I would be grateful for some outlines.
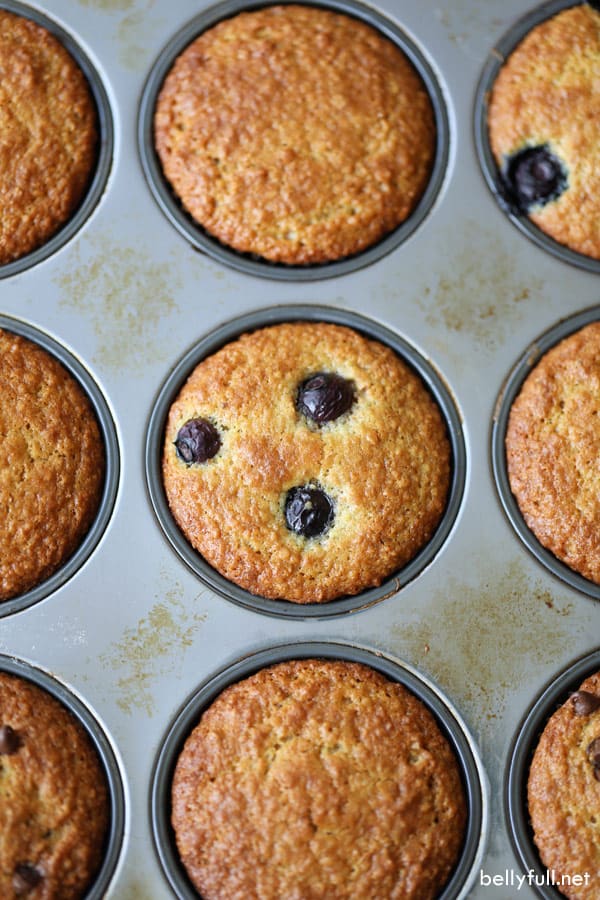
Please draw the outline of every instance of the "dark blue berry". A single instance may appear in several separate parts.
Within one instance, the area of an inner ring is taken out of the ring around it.
[[[333,522],[334,514],[333,502],[322,489],[312,486],[293,487],[287,494],[285,504],[285,518],[288,529],[297,534],[307,538],[319,536],[325,532]]]
[[[316,373],[302,383],[298,390],[296,405],[298,411],[318,424],[323,424],[335,420],[349,410],[355,401],[355,389],[352,382],[335,373]]]
[[[567,187],[567,176],[562,164],[550,151],[546,145],[525,148],[512,156],[508,161],[505,173],[506,186],[509,194],[509,201],[523,213],[528,213],[533,206],[542,206],[559,197]]]
[[[204,418],[196,418],[187,421],[180,429],[174,443],[178,457],[188,464],[197,463],[203,463],[215,456],[221,445],[221,439],[219,433],[213,424]]]

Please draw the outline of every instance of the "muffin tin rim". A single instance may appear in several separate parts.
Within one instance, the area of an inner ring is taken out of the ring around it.
[[[177,853],[168,814],[170,787],[177,756],[201,713],[226,687],[262,669],[280,662],[313,658],[363,663],[404,686],[427,707],[450,744],[459,765],[467,800],[468,814],[463,847],[458,863],[438,900],[464,900],[473,886],[485,853],[489,832],[490,820],[488,779],[475,741],[456,707],[433,681],[414,666],[394,655],[363,644],[333,639],[292,641],[261,647],[234,659],[209,675],[185,699],[171,719],[153,763],[150,779],[149,806],[153,843],[163,874],[179,900],[202,900],[190,883]]]
[[[153,403],[146,430],[145,455],[146,486],[151,504],[162,531],[174,551],[193,573],[210,588],[225,599],[258,613],[289,619],[324,619],[365,609],[396,594],[424,572],[435,560],[446,545],[458,521],[466,489],[468,463],[463,419],[455,396],[432,362],[402,335],[372,318],[343,308],[318,304],[285,304],[260,308],[233,318],[212,329],[192,345],[170,371]],[[370,339],[379,341],[390,348],[417,373],[436,402],[445,424],[452,455],[452,474],[445,511],[430,539],[404,567],[388,576],[381,585],[323,603],[305,604],[267,598],[253,594],[226,578],[204,560],[183,535],[170,511],[162,481],[162,452],[165,426],[171,404],[196,365],[203,359],[244,333],[273,325],[296,321],[323,322],[348,326]]]
[[[0,602],[0,618],[20,612],[44,600],[48,600],[84,567],[98,548],[113,517],[121,480],[121,452],[114,417],[104,392],[88,368],[72,349],[45,330],[24,320],[0,312],[0,329],[23,337],[38,346],[59,362],[75,380],[87,398],[97,420],[105,451],[105,475],[102,493],[96,514],[90,527],[77,548],[48,578],[21,594]]]
[[[527,525],[510,487],[507,470],[505,447],[506,434],[511,407],[526,379],[545,353],[565,338],[579,331],[586,325],[600,320],[600,305],[594,305],[560,320],[531,342],[512,367],[497,398],[493,416],[490,439],[492,466],[496,490],[506,516],[521,542],[536,560],[562,582],[593,599],[600,600],[600,586],[572,569],[541,544]]]
[[[563,262],[592,273],[600,274],[600,260],[576,251],[557,241],[532,222],[528,215],[514,209],[505,198],[505,189],[489,141],[487,122],[488,102],[496,77],[509,56],[532,28],[567,8],[588,5],[585,0],[548,0],[515,20],[490,50],[481,72],[475,95],[473,119],[473,130],[476,152],[485,182],[501,210],[517,229],[539,248]]]
[[[434,62],[419,45],[414,37],[390,16],[359,0],[220,0],[199,13],[180,27],[159,52],[146,77],[139,104],[137,123],[137,142],[139,159],[149,191],[163,214],[180,235],[195,249],[230,268],[247,275],[286,282],[311,282],[344,275],[375,263],[397,249],[419,230],[433,211],[450,176],[451,162],[450,146],[452,138],[447,96]],[[428,93],[433,109],[436,128],[435,156],[428,182],[418,202],[408,217],[390,233],[355,255],[331,262],[306,265],[290,265],[272,262],[231,248],[211,235],[185,211],[163,174],[153,141],[153,120],[156,103],[163,81],[178,55],[198,36],[221,21],[239,13],[279,5],[311,6],[347,15],[368,24],[397,46],[407,57],[419,75]]]
[[[70,712],[83,728],[96,752],[105,773],[109,796],[110,822],[104,857],[96,875],[85,894],[85,900],[102,900],[116,877],[124,856],[126,833],[126,825],[128,817],[123,766],[116,748],[104,724],[80,694],[57,675],[26,659],[0,652],[0,671],[22,678],[50,694]]]
[[[533,870],[538,877],[544,877],[548,870],[544,867],[534,842],[527,810],[527,782],[530,762],[542,732],[554,712],[566,702],[570,693],[577,690],[585,679],[600,669],[600,649],[584,654],[569,664],[548,681],[529,706],[517,727],[508,752],[505,772],[503,797],[505,818],[509,837],[512,847],[525,872]],[[537,894],[545,900],[564,900],[564,895],[551,885],[532,885]]]
[[[0,265],[0,280],[22,273],[36,266],[56,254],[75,238],[97,209],[107,190],[112,169],[115,144],[115,132],[114,117],[108,92],[99,69],[88,53],[71,33],[44,12],[17,0],[0,0],[0,10],[5,10],[33,21],[47,30],[62,44],[83,72],[95,104],[98,122],[98,138],[97,157],[88,186],[74,212],[53,235],[39,247],[12,261]]]

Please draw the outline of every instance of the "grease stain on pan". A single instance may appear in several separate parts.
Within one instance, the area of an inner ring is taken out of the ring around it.
[[[78,244],[75,249],[72,261],[55,280],[61,291],[60,306],[82,315],[91,322],[97,341],[94,362],[116,370],[142,374],[147,370],[148,360],[168,359],[169,349],[165,341],[165,329],[160,327],[165,317],[178,309],[174,297],[182,285],[176,266],[155,261],[150,250],[127,248],[105,237],[96,237],[90,246],[92,253],[84,257]]]
[[[119,884],[119,900],[150,900],[154,894],[154,884],[143,882],[136,879],[123,886]]]
[[[109,12],[118,11],[125,11],[133,8],[136,4],[136,0],[78,0],[81,6],[82,6]]]
[[[150,6],[142,10],[138,9],[123,17],[120,21],[115,33],[115,41],[117,45],[119,61],[125,69],[135,72],[146,72],[151,60],[149,54],[148,47],[152,46],[154,36],[157,32],[163,34],[167,32],[168,20],[151,17],[149,10],[154,5],[150,3]]]
[[[463,51],[472,58],[483,61],[489,51],[489,36],[500,31],[505,24],[505,20],[493,15],[497,10],[490,9],[491,4],[482,4],[480,0],[454,0],[453,4],[435,8],[435,16],[446,32],[449,41]]]
[[[590,624],[585,617],[577,617],[574,603],[556,598],[539,579],[531,578],[521,561],[513,561],[495,571],[490,552],[484,569],[481,561],[481,582],[476,587],[455,576],[449,576],[444,588],[431,597],[436,610],[421,621],[392,627],[390,636],[399,655],[411,658],[416,665],[423,666],[472,722],[484,741],[488,742],[516,691],[532,680],[537,681],[549,662],[555,661],[555,665],[574,652]]]
[[[120,639],[112,644],[109,650],[100,656],[101,667],[117,670],[114,685],[117,706],[126,714],[131,715],[141,712],[150,717],[156,712],[154,689],[161,679],[175,671],[186,650],[193,645],[196,634],[207,619],[207,613],[190,613],[189,607],[182,601],[183,588],[177,584],[161,594],[162,599],[156,602],[134,627],[126,629]]]
[[[513,334],[522,320],[527,307],[539,305],[544,296],[544,281],[534,276],[521,277],[516,273],[513,255],[499,244],[497,234],[487,232],[474,222],[468,220],[457,229],[458,235],[451,239],[445,258],[440,257],[437,269],[437,279],[426,284],[416,299],[426,316],[428,324],[435,330],[464,335],[475,340],[479,348],[494,352]]]

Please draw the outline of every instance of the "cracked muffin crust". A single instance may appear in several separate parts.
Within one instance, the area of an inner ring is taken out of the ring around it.
[[[241,13],[210,28],[190,44],[176,60],[161,89],[155,112],[155,144],[166,177],[188,213],[211,234],[233,249],[285,264],[323,263],[353,255],[377,242],[409,216],[426,188],[435,155],[436,131],[432,103],[423,82],[403,51],[369,25],[349,16],[309,6],[285,5]]]
[[[187,740],[177,763],[172,786],[172,817],[179,853],[191,880],[204,900],[279,900],[283,897],[307,900],[352,900],[370,897],[404,900],[430,900],[439,895],[459,857],[465,828],[466,804],[456,757],[428,709],[407,690],[364,664],[312,659],[279,663],[225,689],[204,713]]]
[[[75,551],[85,537],[99,508],[105,475],[105,450],[99,426],[89,400],[78,383],[57,359],[36,344],[14,333],[0,329],[0,434],[2,438],[2,456],[0,460],[0,600],[7,600],[25,592],[51,576]]]
[[[507,469],[510,485],[526,523],[541,544],[568,566],[596,584],[600,584],[600,474],[598,470],[600,455],[600,323],[596,322],[586,326],[561,341],[544,355],[526,379],[510,410],[506,438]]]
[[[323,602],[377,585],[412,559],[432,536],[445,511],[451,475],[451,446],[440,409],[419,376],[388,347],[347,327],[324,323],[294,322],[267,327],[242,335],[199,363],[169,410],[163,450],[163,483],[172,514],[191,545],[226,578],[254,594],[298,603]]]
[[[84,729],[64,706],[44,690],[20,677],[0,671],[0,859],[0,896],[8,900],[26,897],[32,900],[77,900],[84,897],[101,863],[109,821],[108,793],[105,775],[98,757]]]
[[[554,875],[560,891],[571,900],[596,900],[600,891],[600,819],[597,814],[600,807],[600,673],[596,673],[584,681],[579,689],[551,717],[543,732],[533,757],[528,782],[528,803],[535,841],[543,863]]]
[[[46,29],[31,20],[0,9],[0,133],[2,137],[0,148],[0,265],[20,258],[44,244],[71,218],[84,196],[96,165],[98,133],[96,107],[85,77],[76,62],[58,40]]]
[[[600,11],[585,3],[567,9],[534,27],[507,59],[494,84],[489,103],[488,119],[490,144],[504,180],[510,204],[528,215],[532,222],[553,239],[575,251],[600,260]]]

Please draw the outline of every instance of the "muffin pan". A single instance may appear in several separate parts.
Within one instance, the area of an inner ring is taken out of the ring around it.
[[[118,489],[120,467],[118,442],[114,420],[101,390],[87,369],[66,347],[46,333],[21,320],[0,314],[0,328],[19,335],[32,341],[54,356],[75,378],[85,391],[97,418],[104,444],[106,460],[106,470],[102,495],[95,519],[80,545],[70,557],[48,578],[24,593],[0,603],[0,618],[25,609],[50,595],[70,579],[84,564],[99,543],[112,515]]]
[[[595,651],[574,662],[554,678],[536,699],[524,718],[511,748],[506,776],[506,808],[511,840],[525,872],[534,871],[537,882],[536,890],[538,895],[546,900],[560,900],[562,893],[552,884],[553,878],[548,879],[546,871],[541,862],[534,842],[527,810],[527,784],[530,762],[540,736],[548,720],[557,708],[566,702],[570,695],[578,690],[581,683],[600,668],[600,651]]]
[[[0,8],[25,17],[44,27],[60,41],[80,67],[88,81],[97,108],[99,139],[96,166],[90,183],[81,203],[69,221],[44,244],[35,250],[18,259],[0,266],[0,279],[15,275],[43,261],[58,251],[77,234],[97,206],[106,188],[111,169],[114,149],[114,130],[112,112],[107,91],[96,67],[74,35],[60,25],[53,17],[50,11],[46,14],[14,0],[0,0]]]
[[[198,895],[191,886],[178,857],[170,824],[170,793],[173,771],[184,742],[204,711],[227,686],[249,676],[260,669],[286,660],[316,658],[361,663],[371,667],[410,690],[434,715],[458,760],[465,789],[468,809],[468,817],[464,845],[454,871],[438,900],[449,900],[466,896],[480,865],[487,837],[488,813],[487,781],[477,749],[464,723],[439,690],[406,664],[361,647],[323,641],[281,645],[259,651],[233,663],[225,669],[212,675],[186,702],[169,728],[155,764],[152,786],[151,803],[155,847],[170,883],[180,900],[193,900]]]
[[[230,321],[192,347],[175,367],[160,392],[150,418],[146,446],[146,473],[149,493],[158,519],[170,543],[183,560],[212,590],[241,605],[269,615],[293,618],[329,617],[365,608],[383,599],[392,597],[430,564],[443,547],[458,514],[464,490],[466,467],[466,454],[460,414],[446,385],[431,363],[422,357],[406,340],[365,317],[331,307],[316,305],[291,304],[257,311]],[[226,579],[203,559],[190,545],[178,527],[170,511],[162,482],[161,472],[165,422],[171,405],[191,372],[200,361],[245,332],[286,321],[321,321],[345,325],[389,346],[418,373],[438,404],[446,422],[452,453],[452,477],[445,513],[430,541],[416,556],[379,586],[356,595],[318,604],[298,604],[283,600],[272,600],[252,594]]]
[[[579,5],[571,0],[553,0],[530,10],[511,27],[491,49],[477,88],[474,119],[474,128],[476,147],[484,176],[499,205],[517,228],[538,246],[566,262],[591,272],[600,273],[600,261],[575,251],[553,239],[532,222],[528,215],[515,208],[508,197],[502,178],[490,147],[487,122],[488,99],[496,78],[504,62],[521,41],[534,27],[564,9]]]
[[[433,69],[425,54],[395,22],[380,14],[373,8],[351,0],[336,0],[332,2],[311,4],[350,15],[371,25],[400,48],[418,72],[431,98],[437,131],[434,161],[428,184],[419,202],[409,217],[390,234],[371,247],[351,257],[325,264],[300,266],[277,264],[228,248],[213,237],[187,214],[166,181],[154,148],[153,135],[153,119],[157,98],[165,77],[179,54],[200,34],[222,20],[257,5],[238,0],[225,0],[198,14],[175,35],[157,58],[147,80],[141,100],[138,127],[138,140],[141,160],[149,185],[160,208],[178,231],[195,247],[221,262],[247,274],[291,282],[318,280],[348,273],[374,262],[400,245],[424,222],[444,182],[449,154],[449,123],[444,97]]]
[[[59,681],[49,673],[22,660],[0,654],[0,671],[25,679],[47,692],[66,707],[84,728],[100,760],[106,776],[110,809],[110,821],[102,863],[96,877],[86,893],[86,900],[102,900],[113,881],[122,858],[126,820],[125,796],[121,769],[117,754],[101,725],[82,700],[68,687]]]
[[[509,486],[504,446],[511,407],[525,379],[546,352],[564,338],[600,318],[600,307],[592,307],[561,321],[533,342],[524,352],[512,370],[503,387],[497,403],[492,430],[492,460],[498,492],[505,511],[519,538],[540,563],[548,568],[552,573],[572,587],[595,599],[600,599],[600,586],[576,572],[543,547],[528,527]]]
[[[0,324],[31,336],[66,363],[92,397],[113,462],[100,521],[83,559],[46,592],[0,606],[0,655],[28,663],[80,697],[116,752],[123,785],[123,826],[117,862],[102,894],[109,900],[169,900],[175,893],[161,862],[171,839],[155,832],[155,767],[185,701],[228,669],[283,645],[343,645],[397,664],[449,703],[474,759],[481,760],[490,783],[460,896],[478,899],[513,895],[526,862],[513,846],[512,827],[506,816],[505,771],[525,713],[543,688],[574,660],[598,651],[600,618],[597,596],[539,563],[507,514],[494,472],[502,467],[500,431],[506,398],[551,333],[572,317],[597,313],[600,295],[597,269],[551,253],[514,226],[491,193],[476,149],[483,80],[510,30],[534,9],[524,0],[487,4],[458,0],[445,4],[378,0],[367,13],[405,37],[415,66],[423,57],[430,75],[421,70],[442,118],[438,181],[431,181],[431,206],[409,235],[346,263],[298,271],[218,256],[168,218],[148,170],[154,157],[148,143],[152,98],[166,66],[165,56],[216,16],[237,8],[174,0],[166,7],[148,0],[41,0],[29,14],[49,19],[88,59],[106,96],[105,159],[94,202],[61,248],[0,273]],[[155,445],[167,399],[196,358],[248,327],[299,316],[345,322],[391,343],[421,374],[448,417],[455,469],[452,508],[436,538],[433,553],[378,594],[317,609],[274,615],[196,571],[163,527]],[[535,898],[535,890],[525,883],[517,896]]]

